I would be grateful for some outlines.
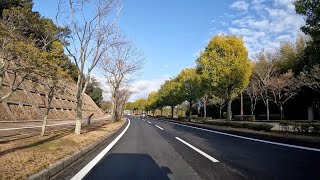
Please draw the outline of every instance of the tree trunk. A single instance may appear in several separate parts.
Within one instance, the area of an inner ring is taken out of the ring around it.
[[[266,101],[266,105],[267,115],[267,120],[270,120],[269,115],[270,115],[269,112],[269,101],[267,97]]]
[[[280,117],[282,121],[283,117],[283,106],[281,102],[280,105],[280,115],[282,117]]]
[[[44,117],[43,122],[41,133],[41,134],[39,135],[44,136],[47,123],[47,120],[49,112],[51,108],[51,105],[54,93],[54,87],[49,89],[51,90],[50,91],[48,95],[48,103],[46,107],[46,112]]]
[[[241,122],[243,119],[243,94],[241,91],[240,96],[240,106],[241,104],[240,113],[241,117],[240,118]]]
[[[160,116],[162,116],[163,112],[163,109],[161,108]]]
[[[204,113],[203,117],[206,118],[207,114],[207,111],[206,104],[204,104]]]
[[[172,117],[173,119],[174,113],[174,106],[171,106]]]
[[[250,99],[251,103],[251,115],[255,114],[254,113],[254,106],[252,98]]]
[[[191,123],[191,114],[192,106],[192,102],[190,100],[189,105],[189,120]]]
[[[223,107],[219,106],[219,118],[222,119],[222,108]]]
[[[76,119],[75,134],[79,135],[80,133],[81,135],[81,128],[82,112],[82,94],[80,88],[77,92],[76,99],[77,97],[77,115]]]
[[[45,114],[43,121],[42,130],[40,135],[43,136],[44,136],[47,123],[47,119],[48,115],[46,112],[46,116]]]
[[[232,117],[231,104],[232,106],[232,100],[230,97],[228,100],[227,115],[227,121],[231,121]]]

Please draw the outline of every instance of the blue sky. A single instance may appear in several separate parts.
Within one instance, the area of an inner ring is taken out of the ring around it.
[[[280,41],[294,40],[299,31],[299,27],[304,23],[303,18],[295,14],[294,7],[291,3],[291,0],[226,0],[222,1],[204,0],[200,1],[170,0],[153,1],[147,0],[124,0],[119,22],[120,27],[125,34],[136,43],[136,46],[143,51],[146,58],[146,62],[142,73],[132,84],[132,88],[136,93],[129,99],[132,101],[142,97],[146,97],[152,91],[157,90],[164,81],[170,77],[176,76],[183,68],[190,67],[194,67],[194,62],[198,54],[207,44],[209,40],[213,35],[222,33],[229,34],[234,34],[243,37],[246,46],[250,57],[262,49],[268,50],[272,50],[278,47]],[[34,10],[39,11],[44,17],[55,18],[57,4],[58,0],[34,0]],[[98,78],[103,81],[103,77]]]

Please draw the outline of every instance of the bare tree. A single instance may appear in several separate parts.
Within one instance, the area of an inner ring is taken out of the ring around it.
[[[260,99],[259,88],[259,83],[255,77],[254,79],[253,75],[250,80],[250,82],[248,86],[245,90],[245,92],[248,96],[250,99],[250,105],[251,115],[254,115],[254,113],[257,101]]]
[[[126,87],[133,76],[143,68],[144,58],[141,52],[130,42],[125,42],[127,43],[120,44],[116,46],[109,50],[107,55],[100,64],[102,72],[106,78],[107,82],[110,86],[112,103],[112,121],[116,121],[120,120],[121,116],[121,112],[119,107],[121,107],[121,94],[124,87]]]
[[[294,73],[291,71],[287,71],[289,72],[271,78],[271,82],[269,87],[269,91],[271,92],[273,101],[278,107],[281,113],[281,120],[282,118],[284,113],[283,105],[290,99],[297,95],[300,89],[301,85],[301,84],[298,78],[294,77]]]
[[[259,93],[261,98],[266,106],[267,120],[269,120],[269,114],[270,116],[269,107],[270,96],[268,90],[271,83],[271,79],[276,76],[277,71],[276,64],[276,54],[272,53],[266,53],[263,51],[257,55],[257,61],[253,70],[254,71],[253,75],[258,81]]]
[[[116,21],[122,6],[120,0],[94,0],[90,1],[84,0],[60,0],[56,20],[62,24],[70,30],[69,34],[63,35],[62,41],[69,56],[72,58],[76,65],[78,72],[77,90],[76,94],[77,102],[77,114],[75,130],[75,134],[80,134],[81,130],[82,110],[82,100],[88,83],[91,76],[92,71],[96,66],[108,49],[115,45],[118,30],[116,26]],[[86,75],[85,73],[85,69],[87,69]]]

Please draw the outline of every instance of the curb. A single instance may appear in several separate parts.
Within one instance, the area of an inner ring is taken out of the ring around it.
[[[112,132],[106,135],[100,139],[95,142],[88,145],[79,149],[74,153],[52,164],[51,164],[46,168],[37,173],[32,175],[27,178],[29,180],[45,180],[49,179],[57,174],[85,155],[103,142],[116,133],[126,124],[127,124],[127,120],[119,127]]]
[[[291,137],[289,136],[279,136],[263,134],[257,134],[253,132],[245,132],[233,130],[221,129],[217,127],[210,127],[210,125],[202,124],[198,124],[190,122],[182,122],[160,118],[155,118],[155,119],[176,123],[195,127],[200,128],[227,133],[242,136],[269,141],[271,141],[279,143],[284,143],[294,145],[307,147],[314,148],[320,148],[320,141],[311,141],[307,139]]]

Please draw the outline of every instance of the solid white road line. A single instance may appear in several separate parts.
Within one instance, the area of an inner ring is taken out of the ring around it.
[[[43,126],[25,126],[27,127],[12,128],[0,129],[0,131],[8,131],[12,130],[27,129],[40,128]],[[53,126],[57,126],[69,124],[75,124],[73,123],[61,123],[59,124],[52,124],[45,126],[48,127]]]
[[[249,140],[259,142],[270,144],[282,146],[293,148],[305,150],[320,152],[320,149],[307,147],[295,145],[288,144],[275,142],[271,141],[263,140],[252,138],[236,135],[231,134],[227,133],[225,133],[213,130],[205,129],[191,126],[177,123],[166,121],[160,120],[158,121],[166,122],[177,125],[191,128],[205,131],[214,133],[228,136],[237,138]]]
[[[155,125],[156,127],[162,130],[165,130],[163,128],[157,125]]]
[[[146,121],[150,124],[152,123],[150,121]]]
[[[215,163],[220,161],[218,161],[218,160],[209,155],[197,148],[187,142],[183,140],[178,137],[175,137],[175,138],[191,148],[197,152],[204,156],[210,160]]]
[[[117,137],[102,151],[92,160],[82,169],[72,178],[70,179],[73,180],[79,180],[84,178],[97,163],[105,156],[108,152],[120,139],[125,133],[129,127],[130,125],[130,119],[126,118],[128,119],[128,124],[125,129],[121,132],[121,134]]]

